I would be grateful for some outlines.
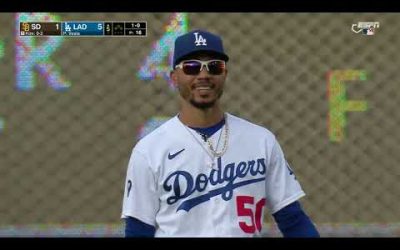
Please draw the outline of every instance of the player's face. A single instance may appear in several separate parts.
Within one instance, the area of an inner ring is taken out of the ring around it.
[[[194,60],[207,61],[217,59],[209,55],[204,54],[200,54],[185,60],[187,68],[189,69],[177,68],[171,72],[171,78],[178,89],[182,98],[193,106],[200,109],[206,109],[214,106],[222,95],[224,83],[227,75],[227,70],[224,62],[212,62],[208,65],[211,73],[207,70],[206,66],[203,66],[201,71],[197,74],[192,74],[196,72],[193,68],[197,65],[198,67],[199,62],[189,60]],[[219,71],[211,68],[217,66],[222,68]],[[188,73],[184,73],[186,69]],[[195,72],[190,72],[191,70]]]

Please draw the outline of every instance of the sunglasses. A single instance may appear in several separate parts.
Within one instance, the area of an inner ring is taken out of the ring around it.
[[[221,75],[224,71],[226,66],[225,61],[221,60],[210,60],[206,61],[196,60],[185,60],[174,67],[177,68],[181,68],[186,75],[195,75],[199,74],[202,70],[204,65],[205,66],[208,72],[212,75]]]

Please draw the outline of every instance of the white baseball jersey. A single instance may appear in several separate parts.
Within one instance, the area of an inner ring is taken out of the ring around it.
[[[207,144],[198,133],[187,127],[175,116],[156,129],[138,142],[134,148],[128,166],[121,218],[132,216],[156,228],[155,237],[232,237],[260,236],[264,219],[264,207],[272,214],[305,195],[301,187],[289,166],[275,137],[269,130],[227,113],[224,127],[228,124],[228,141],[226,153],[219,157],[210,157]],[[224,141],[223,127],[209,138],[215,147],[219,139],[221,148]]]

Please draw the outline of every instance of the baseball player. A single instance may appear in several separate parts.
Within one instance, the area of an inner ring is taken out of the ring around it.
[[[133,149],[128,166],[123,202],[122,217],[126,220],[125,233],[126,237],[250,237],[259,236],[262,230],[265,208],[272,214],[284,237],[319,237],[318,232],[308,216],[303,211],[298,200],[305,194],[285,158],[281,148],[274,135],[267,129],[223,111],[220,102],[227,73],[227,64],[229,57],[225,54],[221,37],[206,31],[196,30],[178,37],[175,42],[173,68],[170,75],[180,95],[180,108],[179,113],[139,141]]]

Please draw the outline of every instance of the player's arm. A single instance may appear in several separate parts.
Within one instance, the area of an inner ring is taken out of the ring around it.
[[[154,237],[155,233],[155,227],[145,223],[133,217],[129,217],[125,218],[125,236],[126,238],[133,237],[146,237],[150,238]]]
[[[299,202],[295,201],[273,214],[273,216],[278,225],[278,227],[282,233],[284,237],[320,237],[319,233],[314,225],[311,220],[303,210]]]
[[[284,237],[319,237],[317,230],[309,218],[302,209],[298,200],[305,195],[293,171],[286,160],[283,152],[278,142],[276,140],[271,148],[269,167],[267,171],[266,191],[267,197],[267,204]]]
[[[134,149],[133,151],[128,165],[123,202],[122,213],[121,217],[125,220],[125,237],[153,237],[155,233],[155,220],[156,214],[159,209],[159,203],[156,179],[152,171],[145,155],[139,151]]]

